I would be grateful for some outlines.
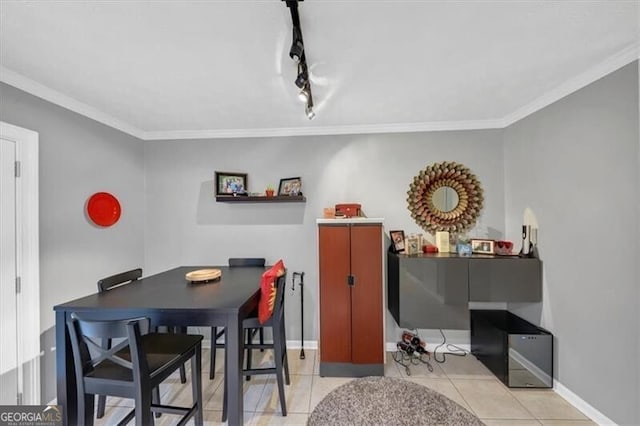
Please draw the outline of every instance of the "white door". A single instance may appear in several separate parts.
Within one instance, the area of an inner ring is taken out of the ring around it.
[[[40,405],[40,313],[39,290],[39,234],[38,133],[0,121],[0,398],[0,404],[15,404]]]
[[[3,342],[0,346],[0,405],[13,405],[17,403],[19,372],[17,358],[17,304],[16,281],[17,274],[16,265],[16,177],[15,173],[16,155],[16,142],[1,138],[0,143],[0,272],[0,342]]]

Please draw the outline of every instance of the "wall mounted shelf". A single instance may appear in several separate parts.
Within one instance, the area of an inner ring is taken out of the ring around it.
[[[268,203],[272,203],[277,202],[277,203],[288,202],[306,202],[306,197],[302,195],[294,196],[274,196],[270,197],[264,196],[239,196],[220,195],[216,196],[216,202],[241,202],[260,203],[264,202]]]

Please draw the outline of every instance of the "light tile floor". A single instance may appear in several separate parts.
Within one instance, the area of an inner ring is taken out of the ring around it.
[[[488,426],[509,425],[520,426],[539,425],[560,425],[583,426],[595,424],[552,390],[534,389],[511,389],[503,385],[493,374],[471,355],[463,357],[447,355],[445,363],[436,363],[432,359],[433,373],[423,364],[410,366],[411,376],[406,375],[405,368],[393,361],[392,354],[388,352],[385,375],[405,379],[425,386],[443,394],[476,415]],[[288,416],[282,417],[275,378],[271,375],[252,377],[244,386],[245,425],[304,425],[313,409],[331,390],[353,379],[319,377],[317,354],[315,350],[305,350],[306,358],[299,360],[299,350],[289,350],[291,384],[285,387]],[[221,424],[223,390],[222,386],[223,352],[219,350],[217,359],[215,380],[209,380],[209,350],[203,350],[203,380],[204,418],[206,426]],[[181,385],[177,374],[167,380],[161,387],[161,399],[164,404],[179,405],[191,405],[191,389],[189,385]],[[105,417],[96,421],[96,425],[115,425],[133,406],[131,400],[108,397]],[[253,366],[273,364],[272,351],[254,351]],[[161,426],[178,424],[178,416],[164,414],[155,423]]]

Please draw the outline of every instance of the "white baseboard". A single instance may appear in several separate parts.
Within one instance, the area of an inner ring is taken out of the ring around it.
[[[315,350],[319,349],[318,348],[318,342],[316,341],[304,341],[304,349]],[[297,341],[287,341],[287,349],[301,349],[302,347],[301,342],[296,340]]]
[[[555,379],[553,390],[559,395],[593,421],[600,425],[617,425],[614,421],[610,419],[559,382]]]

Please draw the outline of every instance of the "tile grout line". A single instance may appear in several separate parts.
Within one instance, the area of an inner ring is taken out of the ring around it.
[[[313,393],[314,385],[316,381],[315,376],[316,378],[315,370],[316,372],[316,363],[318,363],[319,354],[319,350],[315,350],[314,353],[314,358],[312,368],[312,375],[311,386],[309,392],[309,400],[307,406],[307,416],[311,416],[311,404]],[[319,378],[319,374],[318,372],[318,376]]]
[[[314,386],[316,381],[316,377],[317,377],[314,373],[312,376],[311,387],[309,393],[310,393],[309,397],[309,401],[307,405],[307,412],[310,417],[311,414],[311,404],[313,393]],[[314,364],[314,369],[315,367],[315,362]]]
[[[469,401],[465,398],[464,394],[458,389],[456,385],[446,372],[442,369],[446,377],[454,388],[465,402],[471,411],[476,417],[480,418],[473,408]]]

